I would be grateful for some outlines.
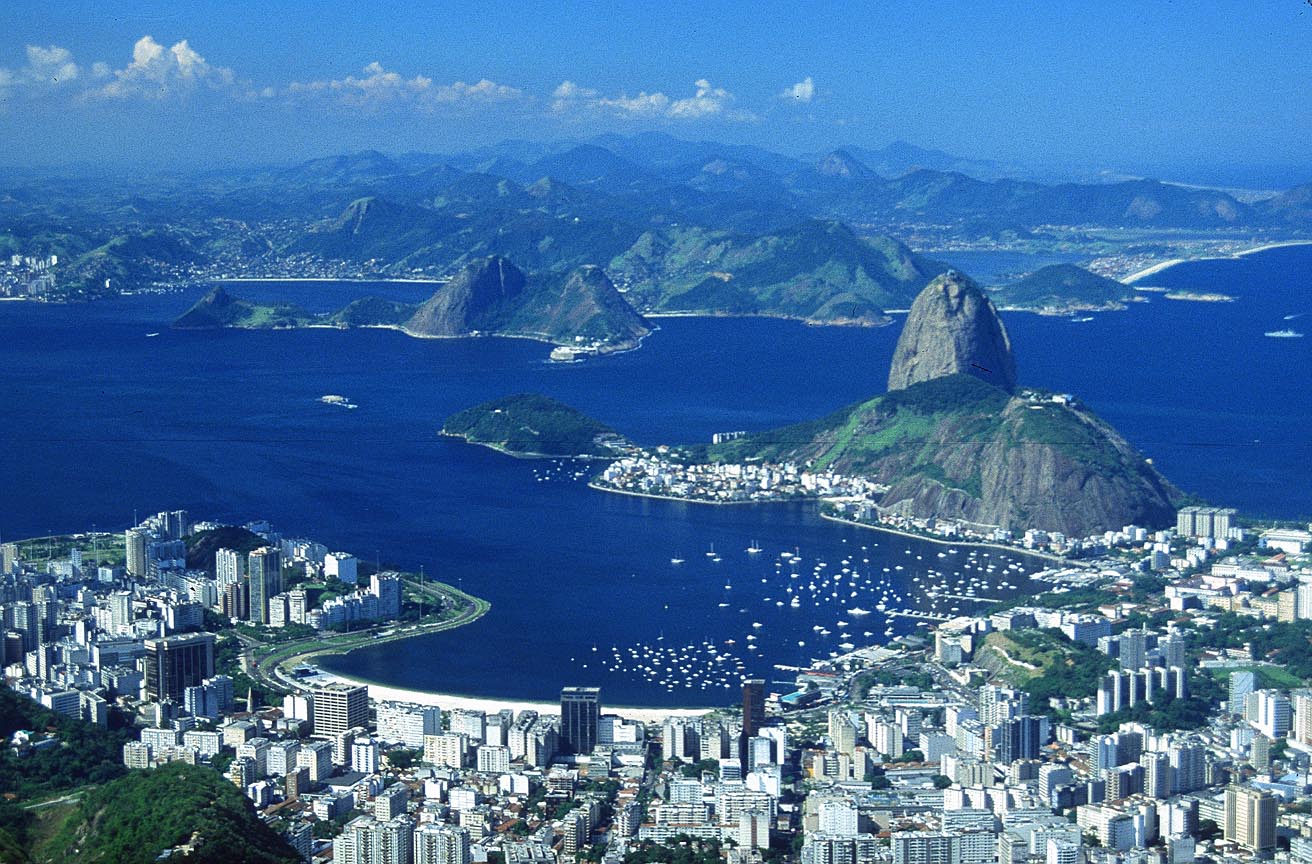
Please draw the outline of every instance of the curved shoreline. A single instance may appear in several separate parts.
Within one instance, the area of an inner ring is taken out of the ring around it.
[[[475,710],[490,713],[503,709],[536,711],[541,714],[557,714],[560,709],[559,703],[535,701],[525,699],[473,696],[393,686],[373,681],[367,678],[344,675],[326,670],[322,675],[336,681],[369,687],[369,697],[374,700],[408,702],[423,705],[438,706],[445,710]],[[603,703],[603,713],[618,713],[627,718],[647,722],[658,722],[667,717],[697,717],[729,706],[695,708],[687,707],[658,708],[653,707],[608,705]]]
[[[1244,257],[1270,250],[1281,248],[1303,246],[1312,246],[1312,240],[1295,240],[1268,243],[1260,246],[1227,255],[1212,255],[1189,258],[1175,258],[1156,263],[1121,279],[1124,284],[1131,285],[1137,281],[1162,272],[1180,264],[1203,261],[1213,261],[1238,260]]]
[[[299,665],[312,665],[322,670],[313,684],[322,683],[325,679],[369,687],[371,699],[439,706],[446,710],[459,709],[493,712],[507,707],[515,711],[530,710],[551,714],[559,711],[559,704],[538,702],[528,699],[465,695],[398,686],[364,677],[347,675],[320,668],[315,661],[324,656],[344,656],[356,650],[391,643],[400,643],[426,635],[458,629],[482,618],[491,608],[491,603],[445,583],[429,582],[438,593],[462,598],[471,604],[471,608],[457,617],[372,639],[352,641],[343,645],[319,645],[282,656],[277,649],[256,662],[255,677],[292,690],[305,690],[315,685],[288,675],[286,670]],[[606,706],[613,712],[623,712],[624,717],[654,723],[668,716],[699,716],[719,709],[712,707],[684,707],[662,708],[635,706]],[[389,629],[385,623],[380,629]]]
[[[998,543],[960,539],[942,539],[886,526],[860,522],[819,512],[821,518],[831,521],[946,546],[966,546],[996,549],[1016,554],[1037,557],[1075,567],[1084,566],[1077,561],[1048,553],[1029,550]]]
[[[724,501],[708,499],[688,498],[669,495],[661,495],[622,489],[598,484],[594,481],[589,481],[588,487],[594,490],[640,498],[668,501],[689,504],[700,504],[718,506],[765,505],[783,503],[794,503],[818,500],[805,497],[790,499],[770,500]]]

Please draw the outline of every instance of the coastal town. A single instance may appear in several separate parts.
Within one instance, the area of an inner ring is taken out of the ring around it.
[[[41,763],[89,725],[118,743],[118,770],[155,771],[176,762],[222,773],[304,862],[663,862],[681,850],[737,864],[772,861],[926,864],[1312,861],[1312,690],[1305,689],[1312,618],[1312,525],[1253,531],[1231,509],[1182,508],[1173,531],[1126,526],[1031,578],[1032,593],[934,620],[931,629],[877,641],[796,669],[790,684],[746,677],[732,703],[714,711],[607,709],[602,691],[562,681],[559,706],[401,692],[324,674],[312,658],[336,639],[389,637],[467,620],[468,595],[423,586],[310,540],[283,536],[264,523],[235,526],[191,520],[185,511],[162,512],[117,535],[93,533],[3,544],[4,675],[11,697],[31,707],[5,713],[41,720],[7,730],[3,770]],[[778,477],[725,475],[716,483],[762,483],[797,494],[854,490],[840,478],[781,470]],[[18,805],[41,806],[16,786]]]

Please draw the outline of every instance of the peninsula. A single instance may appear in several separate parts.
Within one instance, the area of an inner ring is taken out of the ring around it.
[[[943,528],[998,539],[1037,530],[1063,537],[1086,537],[1127,524],[1167,525],[1183,495],[1111,427],[1069,395],[1019,387],[1010,339],[990,300],[970,278],[951,270],[933,280],[915,300],[894,354],[886,394],[840,409],[827,417],[713,443],[648,451],[640,448],[583,450],[606,427],[547,397],[518,396],[472,408],[448,420],[444,432],[516,454],[609,455],[617,459],[593,481],[595,487],[618,492],[718,503],[822,498],[837,504],[835,514],[861,522],[892,521],[903,526]],[[544,451],[542,430],[560,426],[568,430],[564,445]]]

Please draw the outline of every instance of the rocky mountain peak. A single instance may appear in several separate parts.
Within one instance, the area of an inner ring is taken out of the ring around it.
[[[956,271],[949,271],[931,281],[914,300],[894,353],[888,383],[889,391],[903,389],[913,384],[960,373],[970,374],[1009,393],[1014,390],[1016,382],[1015,362],[1007,333],[991,301],[971,279]]]

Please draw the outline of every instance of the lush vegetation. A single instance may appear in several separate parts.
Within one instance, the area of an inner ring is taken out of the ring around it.
[[[465,438],[469,442],[493,446],[518,455],[552,456],[614,455],[614,451],[598,441],[615,435],[614,430],[571,407],[549,397],[535,394],[520,394],[490,401],[452,415],[445,423],[442,433]]]
[[[1096,274],[1072,264],[1058,264],[1044,267],[1015,282],[997,289],[995,299],[1002,305],[1026,308],[1072,308],[1113,306],[1133,295],[1133,290],[1122,283]]]
[[[269,545],[266,539],[242,527],[234,526],[223,526],[212,530],[197,532],[185,538],[187,550],[186,565],[188,569],[201,569],[213,575],[215,569],[215,559],[217,550],[221,548],[232,549],[244,554]]]
[[[837,222],[811,220],[755,235],[685,225],[647,232],[608,266],[619,282],[625,283],[643,308],[678,311],[778,315],[818,321],[882,322],[884,308],[906,307],[925,284],[943,268],[914,254],[902,244],[887,238],[869,239],[858,237],[849,227]]]
[[[1116,663],[1113,659],[1086,644],[1073,642],[1058,630],[1027,629],[992,633],[985,637],[979,660],[985,666],[995,670],[1000,677],[1029,694],[1034,711],[1044,710],[1051,697],[1082,698],[1096,693],[1100,678]]]
[[[1218,615],[1212,628],[1190,631],[1190,644],[1195,650],[1209,647],[1213,649],[1251,647],[1252,656],[1281,667],[1289,674],[1304,682],[1312,679],[1312,621],[1276,622],[1228,613]]]
[[[357,326],[401,326],[415,313],[415,305],[374,297],[365,297],[350,303],[329,317],[329,323],[350,327]]]
[[[258,818],[250,801],[221,775],[210,768],[173,763],[150,771],[134,772],[87,794],[80,808],[77,824],[72,827],[68,854],[80,861],[119,864],[153,864],[163,850],[184,844],[192,845],[187,861],[223,863],[232,862],[297,862],[295,851]]]
[[[181,329],[216,329],[230,327],[255,329],[297,327],[311,322],[314,317],[300,308],[287,304],[257,304],[231,295],[221,286],[216,286],[199,300],[186,312],[174,321],[172,326]]]
[[[624,864],[719,864],[722,853],[722,843],[715,839],[701,840],[692,838],[686,835],[677,835],[664,844],[647,841],[641,843],[631,849],[624,857]]]
[[[18,754],[7,748],[0,752],[0,788],[22,800],[28,800],[90,784],[102,783],[123,775],[122,747],[125,742],[134,738],[122,717],[112,711],[113,728],[107,728],[52,712],[41,705],[7,688],[0,688],[0,736],[7,740],[17,731],[24,730],[53,735],[59,742],[58,746],[37,748]]]

